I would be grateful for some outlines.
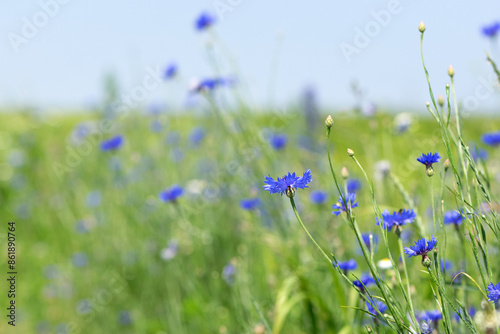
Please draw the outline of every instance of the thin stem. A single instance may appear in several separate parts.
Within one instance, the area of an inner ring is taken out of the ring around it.
[[[328,262],[329,263],[331,263],[331,259],[319,245],[309,232],[308,230],[302,221],[298,212],[296,208],[295,203],[293,197],[291,197],[290,200],[293,210],[297,219],[306,233],[310,239],[321,252]]]

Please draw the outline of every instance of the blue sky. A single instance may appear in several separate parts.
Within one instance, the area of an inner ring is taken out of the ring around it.
[[[174,105],[184,101],[188,84],[192,78],[210,76],[216,73],[210,64],[207,45],[214,45],[221,73],[238,75],[242,92],[249,102],[258,106],[284,106],[298,101],[304,87],[315,86],[321,106],[343,109],[352,107],[355,102],[349,86],[354,79],[365,89],[368,100],[382,107],[421,110],[429,98],[420,59],[418,24],[424,20],[426,27],[424,50],[432,81],[438,93],[444,93],[448,66],[453,63],[458,96],[471,111],[484,110],[494,111],[499,104],[499,95],[492,87],[491,69],[485,60],[485,50],[500,60],[500,54],[493,43],[480,34],[481,27],[500,19],[500,3],[496,1],[339,1],[334,1],[260,0],[167,1],[107,0],[46,0],[40,1],[4,2],[0,17],[1,50],[0,63],[0,106],[76,107],[100,103],[103,97],[103,77],[112,72],[119,80],[121,91],[126,92],[141,83],[149,68],[166,66],[170,61],[177,61],[180,71],[179,79],[149,92],[144,104],[167,102]],[[194,28],[194,19],[203,10],[217,11],[217,7],[225,8],[211,34],[197,32]],[[28,22],[39,25],[38,31],[17,46],[12,42],[13,36],[22,36]],[[348,45],[358,50],[347,58],[341,47]],[[359,31],[369,32],[370,36],[360,40]],[[53,17],[42,14],[52,10]]]

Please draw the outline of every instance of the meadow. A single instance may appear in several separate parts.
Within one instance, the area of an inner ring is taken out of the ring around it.
[[[182,112],[132,110],[119,114],[99,110],[84,114],[48,115],[29,110],[0,114],[0,195],[2,207],[2,252],[7,248],[8,221],[16,222],[16,327],[9,326],[2,313],[1,333],[389,333],[499,333],[500,323],[498,304],[500,273],[498,262],[500,242],[499,198],[500,168],[500,117],[461,114],[450,73],[451,88],[442,101],[433,95],[427,108],[411,113],[381,110],[368,115],[355,110],[337,111],[313,110],[307,105],[281,110],[257,111],[237,98],[229,109],[223,96],[235,94],[227,81],[211,81],[198,87],[200,107]],[[416,160],[429,152],[440,155],[424,156],[423,163]],[[2,278],[1,294],[9,289]],[[9,303],[2,297],[4,314]]]

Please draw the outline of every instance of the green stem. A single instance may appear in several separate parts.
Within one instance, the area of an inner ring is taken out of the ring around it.
[[[328,262],[330,265],[331,263],[331,259],[319,245],[309,232],[308,230],[302,221],[298,212],[296,208],[295,203],[293,197],[291,197],[290,200],[293,210],[297,219],[306,233],[310,239],[321,252]]]

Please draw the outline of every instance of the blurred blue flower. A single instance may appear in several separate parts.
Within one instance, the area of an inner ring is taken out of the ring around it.
[[[176,185],[174,185],[171,187],[166,189],[159,194],[159,198],[164,202],[173,202],[175,203],[179,197],[183,194],[183,190],[180,186]]]
[[[202,80],[195,83],[191,90],[193,92],[207,92],[212,91],[218,87],[221,86],[225,86],[229,87],[233,85],[235,81],[233,79],[229,78],[205,78],[207,79],[202,79]]]
[[[467,311],[472,320],[474,317],[477,311],[475,307],[470,307]],[[455,313],[453,316],[454,319],[458,322],[462,321],[461,320],[459,314]],[[459,308],[459,312],[461,311]],[[463,316],[465,316],[464,314]]]
[[[323,204],[326,202],[328,195],[327,197],[327,193],[321,190],[315,190],[310,193],[310,201],[315,204]]]
[[[362,238],[367,247],[370,252],[372,248],[373,247],[375,251],[375,249],[379,241],[379,239],[378,235],[371,233],[363,233],[362,236]],[[372,235],[372,239],[370,243],[370,235]]]
[[[259,198],[247,198],[249,199],[244,199],[240,201],[240,207],[246,210],[252,210],[257,208],[260,204],[261,203]]]
[[[491,301],[495,302],[498,301],[500,298],[500,284],[499,282],[496,286],[492,283],[490,283],[487,288],[487,292],[488,292],[487,296],[490,302]]]
[[[204,129],[201,127],[197,127],[193,128],[189,136],[189,139],[191,143],[195,146],[198,146],[202,141],[205,137],[206,134]]]
[[[367,287],[376,283],[374,279],[371,275],[367,274],[363,274],[361,278],[359,280],[355,280],[354,279],[353,284],[357,287],[362,291],[364,290],[364,287]]]
[[[500,145],[500,131],[496,132],[495,132],[483,134],[481,138],[484,144],[495,147]]]
[[[360,181],[357,179],[351,179],[347,181],[347,192],[350,193],[355,193],[359,191],[362,185],[361,181]]]
[[[73,265],[79,268],[85,267],[88,263],[88,257],[86,253],[82,252],[80,252],[73,254],[72,259],[72,261]]]
[[[416,214],[412,208],[408,210],[404,209],[397,212],[396,211],[391,214],[386,209],[382,214],[382,222],[385,229],[389,230],[396,226],[396,227],[405,225],[411,223],[415,220]],[[380,225],[380,221],[379,218],[376,218],[376,225]]]
[[[155,119],[156,120],[151,121],[150,127],[152,131],[157,133],[162,131],[163,127],[163,125],[159,120]]]
[[[377,300],[371,299],[373,298],[367,297],[370,299],[371,303],[370,304],[367,300],[366,304],[368,312],[372,313],[372,314],[376,315],[379,313],[377,312],[384,313],[386,312],[388,307],[381,301],[377,299]],[[375,307],[375,308],[371,305],[373,304]]]
[[[483,35],[489,38],[493,38],[497,36],[497,35],[500,30],[500,22],[496,21],[498,22],[493,22],[492,24],[483,26],[481,29]]]
[[[270,144],[274,149],[279,150],[283,149],[286,145],[288,140],[288,138],[286,134],[273,134],[270,138]]]
[[[354,259],[350,259],[350,260],[342,262],[338,262],[336,265],[333,261],[332,263],[333,267],[339,266],[337,267],[345,272],[349,271],[350,270],[354,270],[357,268],[357,264],[355,260]]]
[[[100,205],[101,204],[102,196],[101,192],[98,190],[97,190],[89,192],[86,199],[86,206],[89,207],[96,207]]]
[[[345,206],[342,199],[342,196],[339,196],[339,199],[337,203],[332,206],[333,211],[332,214],[335,214],[337,217],[341,212],[345,212],[349,211],[354,208],[358,207],[358,202],[354,202],[356,201],[356,194],[354,193],[346,193],[345,196],[346,203],[348,207]]]
[[[116,150],[122,146],[124,142],[124,139],[122,135],[118,135],[102,142],[100,146],[102,151],[111,151]]]
[[[196,19],[195,26],[198,31],[201,31],[206,29],[213,25],[216,21],[216,17],[210,13],[208,12],[202,12],[198,18]]]
[[[440,156],[437,152],[433,153],[430,152],[430,153],[425,154],[424,152],[421,157],[417,158],[417,161],[425,165],[427,168],[432,167],[433,164],[439,162],[440,160]]]
[[[431,237],[431,239],[427,241],[426,239],[422,238],[416,241],[414,246],[406,247],[405,248],[405,253],[411,257],[420,255],[425,256],[426,256],[428,252],[432,251],[435,247],[437,243],[437,239],[435,237]]]
[[[170,159],[174,162],[177,163],[181,162],[184,158],[184,154],[183,150],[177,147],[174,147],[171,151],[169,155]]]
[[[222,273],[222,277],[227,284],[231,285],[234,283],[236,272],[236,266],[232,263],[234,262],[230,262],[224,267]]]
[[[178,67],[176,63],[170,63],[164,71],[163,75],[164,79],[168,79],[167,80],[172,78],[176,75],[178,71]]]
[[[444,224],[452,224],[459,225],[462,223],[463,219],[463,217],[461,213],[457,211],[453,210],[455,211],[449,211],[444,214]]]
[[[288,188],[299,188],[304,189],[309,187],[306,185],[312,181],[311,170],[309,169],[304,172],[303,176],[296,176],[295,172],[291,174],[290,172],[281,179],[279,177],[275,180],[269,176],[266,176],[265,179],[263,189],[270,192],[270,194],[279,193],[282,195],[286,192]]]
[[[488,156],[488,152],[485,150],[478,147],[474,144],[470,144],[469,147],[470,154],[474,161],[476,162],[480,159],[484,161],[485,160],[487,160]]]
[[[84,315],[90,313],[92,310],[92,305],[90,300],[88,299],[84,299],[79,301],[78,300],[76,307],[76,313],[79,315]]]
[[[121,325],[126,326],[131,325],[133,321],[131,315],[129,311],[120,311],[118,315],[118,323]]]
[[[428,321],[432,321],[433,322],[438,321],[442,319],[442,313],[438,310],[432,310],[430,311],[426,311],[417,316],[420,320]]]
[[[176,240],[172,239],[169,243],[167,247],[161,250],[160,255],[162,259],[166,261],[170,261],[172,259],[177,255],[178,249],[178,243]]]
[[[176,131],[172,131],[167,134],[166,139],[167,144],[173,145],[177,145],[179,143],[180,139],[180,133]]]
[[[50,280],[56,279],[59,276],[60,272],[57,266],[53,264],[45,266],[44,271],[45,277]]]
[[[452,266],[452,263],[448,260],[444,260],[443,262],[442,258],[440,261],[441,267],[444,270],[442,271],[447,271],[451,270]]]

